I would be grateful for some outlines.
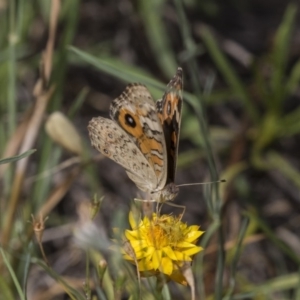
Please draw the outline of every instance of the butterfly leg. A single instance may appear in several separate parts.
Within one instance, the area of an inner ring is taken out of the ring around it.
[[[156,212],[157,216],[160,216],[162,205],[163,207],[163,203],[157,202],[156,205]]]
[[[161,209],[163,205],[164,204],[153,199],[149,200],[142,199],[136,198],[134,198],[134,201],[138,201],[143,203],[144,204],[156,202],[156,212],[157,216],[160,216]],[[143,210],[144,212],[144,208],[143,206]],[[146,215],[148,215],[147,213]]]
[[[157,202],[156,209],[157,215],[160,216],[161,214],[161,210],[163,206],[163,203]]]

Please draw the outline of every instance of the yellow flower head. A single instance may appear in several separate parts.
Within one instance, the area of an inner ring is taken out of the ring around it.
[[[186,285],[186,281],[181,271],[181,267],[187,262],[191,262],[194,255],[203,249],[195,245],[198,239],[204,232],[199,230],[199,226],[189,226],[181,221],[181,218],[167,215],[157,216],[154,212],[151,220],[145,216],[137,225],[132,213],[130,213],[129,220],[132,230],[126,230],[125,235],[131,246],[134,251],[135,258],[128,254],[124,254],[124,258],[134,263],[136,261],[138,265],[138,270],[143,273],[145,272],[153,275],[163,273],[175,281]]]

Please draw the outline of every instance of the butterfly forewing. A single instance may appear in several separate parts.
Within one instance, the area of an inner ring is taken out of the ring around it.
[[[167,86],[167,89],[161,100],[156,101],[156,105],[157,113],[161,122],[163,128],[165,140],[167,151],[167,163],[168,167],[167,174],[167,183],[174,182],[175,178],[177,159],[178,146],[179,140],[181,117],[182,106],[183,100],[182,94],[183,86],[183,82],[182,69],[178,68],[176,73]]]
[[[156,175],[156,188],[151,191],[161,190],[165,186],[167,175],[167,169],[165,165],[167,155],[167,151],[165,143],[164,134],[161,123],[157,114],[155,104],[148,90],[144,85],[135,83],[128,85],[123,93],[113,101],[110,110],[111,117],[128,135],[149,163]]]

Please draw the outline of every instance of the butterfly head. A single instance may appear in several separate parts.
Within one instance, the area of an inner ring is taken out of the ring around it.
[[[181,67],[178,67],[178,68],[175,75],[170,81],[167,87],[168,89],[173,88],[173,89],[181,92],[183,87],[183,72]]]
[[[163,203],[168,201],[172,201],[177,195],[179,191],[179,187],[175,184],[176,183],[170,182],[162,190],[155,192],[152,193],[153,197],[153,200],[154,198],[156,202]]]

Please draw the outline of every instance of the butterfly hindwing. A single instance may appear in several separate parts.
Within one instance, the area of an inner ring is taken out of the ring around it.
[[[90,139],[93,147],[103,154],[104,156],[108,157],[124,167],[130,177],[142,191],[147,191],[152,187],[148,184],[152,182],[156,183],[156,175],[146,159],[140,152],[136,145],[131,139],[114,121],[100,117],[92,119],[89,123],[88,127]],[[152,188],[156,187],[154,183]]]

